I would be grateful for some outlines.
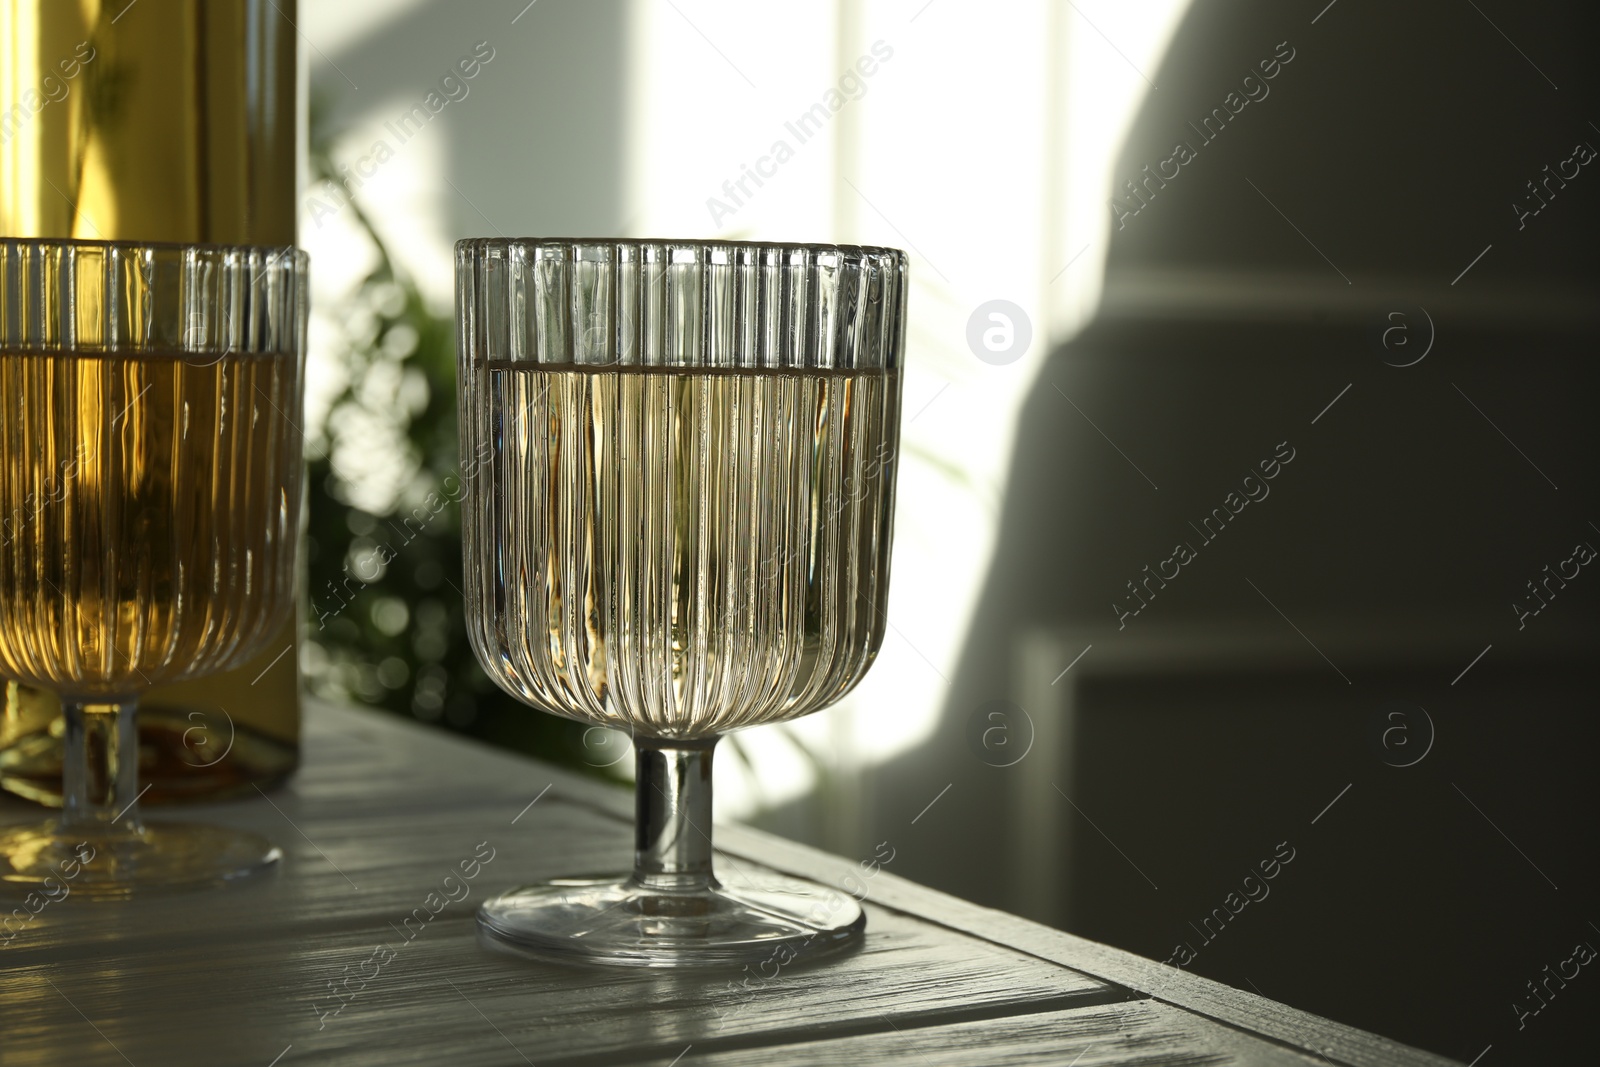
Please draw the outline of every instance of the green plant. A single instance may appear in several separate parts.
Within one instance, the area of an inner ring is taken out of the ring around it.
[[[354,198],[340,196],[341,206],[370,245],[376,262],[346,305],[336,309],[342,329],[338,361],[345,380],[322,425],[308,430],[309,523],[306,551],[310,593],[305,670],[310,691],[327,698],[368,704],[601,775],[613,775],[585,757],[586,728],[581,724],[534,712],[497,688],[477,665],[464,627],[459,500],[468,489],[459,473],[453,322],[430,311],[414,283],[397,266],[377,231]],[[309,155],[315,180],[339,184],[327,138],[317,138]],[[369,460],[381,459],[378,490],[373,490]]]

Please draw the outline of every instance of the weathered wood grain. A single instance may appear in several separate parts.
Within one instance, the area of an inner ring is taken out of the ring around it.
[[[1332,1063],[1360,1067],[1459,1067],[1459,1062],[1251,994],[1183,970],[956,898],[886,873],[871,883],[871,901],[930,918],[956,931],[1016,946],[1032,954],[1090,973],[1143,996],[1309,1051]],[[763,862],[778,871],[807,871],[811,876],[825,881],[850,865],[816,850],[732,826],[721,835],[721,846],[738,855],[760,855]]]
[[[869,1064],[881,1067],[1017,1067],[1046,1064],[1079,1067],[1293,1067],[1327,1064],[1322,1058],[1285,1047],[1156,1002],[1137,1001],[1118,1004],[924,1027],[903,1026],[867,1035],[828,1038],[780,1046],[723,1051],[692,1047],[677,1064],[683,1067],[802,1067],[809,1065]],[[651,1067],[668,1067],[683,1050],[681,1045],[645,1062]]]
[[[1003,946],[952,935],[934,923],[872,906],[864,949],[826,965],[761,972],[671,975],[548,966],[492,952],[477,941],[472,912],[485,895],[552,875],[624,870],[632,856],[627,819],[550,791],[528,806],[557,776],[523,760],[508,761],[513,775],[484,773],[491,754],[448,744],[434,753],[431,735],[400,729],[391,739],[380,720],[376,743],[357,734],[310,738],[307,768],[294,784],[263,800],[184,813],[268,833],[286,850],[278,875],[211,892],[115,901],[70,897],[47,908],[0,952],[0,1064],[266,1063],[290,1044],[293,1062],[472,1065],[502,1063],[512,1040],[536,1064],[622,1056],[665,1040],[714,1047],[732,1041],[784,1041],[837,1028],[880,1029],[889,1015],[900,1025],[1103,1002],[1123,994],[1104,983]],[[729,855],[720,870],[730,884],[767,876],[760,864]],[[348,967],[358,990],[343,1006],[327,984],[341,982]],[[598,799],[628,801],[625,793],[599,787]],[[476,878],[462,880],[461,862],[478,863]]]
[[[1396,1064],[1447,1065],[1456,1061],[1301,1011],[1152,960],[964,901],[897,877],[887,871],[870,882],[871,900],[941,923],[964,933],[1008,944],[1066,966],[1077,968],[1136,992],[1311,1051],[1333,1062],[1360,1067],[1389,1067]],[[759,860],[776,870],[830,882],[846,877],[854,867],[854,862],[744,828],[718,828],[718,846],[727,856]],[[558,789],[569,801],[581,801],[625,819],[630,817],[631,797],[588,779],[550,770],[560,776]],[[508,761],[508,773],[535,765],[497,751],[492,758]],[[427,735],[409,729],[408,746],[427,741]]]
[[[629,861],[631,798],[625,791],[512,755],[369,713],[313,705],[308,718],[306,766],[292,783],[268,797],[173,814],[256,829],[283,845],[287,859],[278,875],[223,890],[118,902],[72,897],[51,905],[0,950],[0,1065],[109,1064],[297,1064],[588,1064],[672,1061],[742,1063],[898,1062],[1007,1064],[1024,1062],[1177,1064],[1306,1062],[1286,1044],[1311,1051],[1312,1061],[1378,1066],[1451,1062],[1145,960],[945,896],[882,872],[868,882],[869,935],[861,951],[842,959],[764,977],[755,972],[681,975],[552,967],[501,954],[479,943],[471,916],[483,896],[541,877],[621,870]],[[839,884],[857,865],[755,832],[719,827],[723,880],[760,879],[774,869]],[[429,913],[428,894],[488,850],[464,898]],[[36,808],[3,802],[0,822],[39,817]],[[343,1008],[327,987],[352,974]]]
[[[64,956],[42,945],[4,961],[6,1031],[0,1063],[119,1063],[118,1050],[134,1063],[265,1063],[291,1042],[298,1062],[487,1065],[506,1062],[502,1033],[537,1064],[615,1057],[673,1042],[712,1048],[730,1042],[783,1042],[834,1030],[915,1026],[923,1020],[1045,1009],[1105,999],[1106,986],[1006,950],[980,945],[960,948],[919,921],[874,908],[875,934],[864,951],[828,965],[784,971],[740,988],[738,975],[674,975],[554,967],[500,954],[479,944],[467,900],[434,918],[407,940],[401,917],[352,930],[236,942],[212,926],[221,914],[206,915],[204,928],[80,945]],[[347,968],[366,979],[343,1006],[326,988]],[[248,927],[258,919],[241,908],[227,920]]]

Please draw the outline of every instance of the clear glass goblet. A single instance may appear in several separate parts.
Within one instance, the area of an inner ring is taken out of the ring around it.
[[[631,734],[637,761],[636,855],[632,875],[556,880],[514,890],[482,904],[478,922],[488,935],[537,955],[595,963],[671,967],[739,964],[781,953],[784,960],[836,951],[860,937],[865,915],[849,896],[793,879],[724,886],[712,866],[711,765],[715,740],[730,730],[793,719],[834,703],[861,681],[885,634],[904,337],[906,257],[888,248],[714,242],[490,239],[458,242],[457,267],[467,618],[475,654],[500,687],[533,707]]]
[[[0,674],[59,694],[64,709],[64,809],[45,825],[0,828],[0,882],[105,895],[216,883],[266,868],[280,851],[257,835],[220,827],[142,820],[135,716],[139,695],[152,686],[229,669],[257,654],[293,610],[302,489],[302,441],[295,419],[302,403],[307,258],[292,248],[0,239],[0,637]]]

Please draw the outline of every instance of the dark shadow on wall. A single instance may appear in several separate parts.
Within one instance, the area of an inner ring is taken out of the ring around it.
[[[1492,1043],[1492,1063],[1574,1061],[1600,997],[1600,976],[1530,992],[1584,942],[1600,947],[1600,876],[1593,847],[1600,572],[1578,545],[1600,546],[1596,342],[1600,329],[1600,163],[1585,160],[1600,139],[1593,14],[1570,5],[1298,3],[1201,2],[1185,18],[1116,166],[1120,193],[1102,313],[1088,330],[1048,355],[1023,410],[993,565],[934,741],[874,775],[869,838],[897,845],[896,873],[1149,955],[1310,1011],[1470,1061]],[[972,718],[995,700],[1012,702],[1036,748],[1012,767],[977,741]],[[952,788],[928,814],[911,821],[948,782]]]

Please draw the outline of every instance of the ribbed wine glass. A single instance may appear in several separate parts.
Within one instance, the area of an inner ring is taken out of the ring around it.
[[[226,670],[258,653],[293,610],[303,461],[298,427],[306,319],[306,255],[292,248],[0,239],[0,670],[0,674],[60,694],[64,712],[64,808],[58,821],[0,831],[0,881],[109,895],[218,882],[265,868],[279,859],[279,850],[257,835],[211,826],[142,820],[135,713],[139,695],[152,686]]]
[[[871,247],[674,241],[500,239],[459,242],[457,266],[467,619],[474,651],[499,686],[537,709],[629,732],[637,758],[636,859],[632,875],[554,881],[515,890],[483,904],[478,917],[486,933],[540,955],[601,963],[672,967],[745,962],[786,946],[786,958],[837,950],[861,935],[865,917],[853,899],[794,879],[723,886],[712,871],[710,758],[718,736],[734,729],[797,718],[837,701],[866,674],[885,632],[904,334],[906,260],[902,251]]]

